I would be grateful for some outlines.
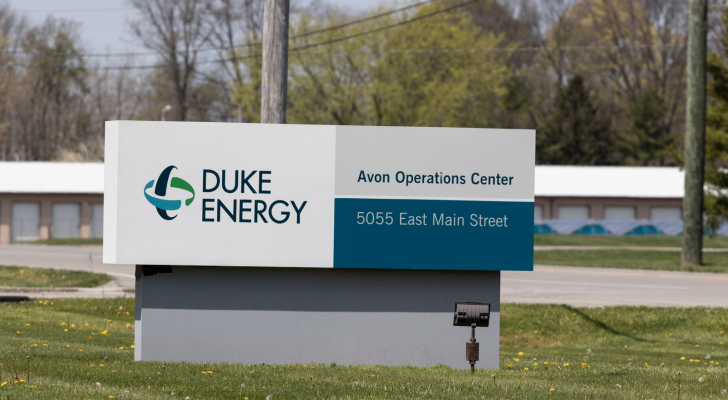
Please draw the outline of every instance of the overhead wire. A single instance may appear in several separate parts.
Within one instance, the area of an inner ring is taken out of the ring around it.
[[[24,12],[35,12],[39,13],[43,12],[48,13],[56,13],[79,12],[103,12],[118,11],[129,10],[134,9],[131,7],[120,7],[116,8],[107,8],[85,9],[46,9],[48,10],[40,9],[15,9],[15,11]]]
[[[393,24],[367,31],[347,36],[321,42],[290,48],[289,51],[293,52],[315,47],[323,46],[366,35],[390,29],[411,23],[417,22],[424,19],[474,3],[481,0],[470,0],[465,2],[438,10],[431,13]],[[170,66],[169,64],[152,64],[154,65],[131,66],[116,66],[100,67],[99,70],[120,70],[149,69],[162,68]],[[198,64],[218,63],[261,57],[261,53],[252,55],[200,61]],[[79,57],[84,56],[82,52],[77,54],[64,54],[63,57]],[[435,1],[433,0],[427,0],[416,5],[421,5]],[[361,22],[368,19],[363,19],[356,21],[352,21],[349,25]],[[380,14],[376,17],[380,17],[392,14],[392,12]],[[409,6],[394,11],[400,11],[413,7]],[[16,63],[14,64],[28,67],[28,64]],[[55,53],[51,53],[47,55],[62,56],[59,54]],[[42,52],[37,54],[44,55]]]
[[[468,49],[411,49],[384,51],[383,54],[411,53],[462,52],[497,53],[532,52],[541,51],[583,51],[606,50],[621,50],[625,49],[685,47],[685,44],[657,44],[651,45],[641,44],[633,45],[619,45],[547,47],[507,47],[482,49],[478,48]],[[478,0],[470,0],[463,3],[458,4],[404,21],[363,32],[333,39],[290,48],[288,52],[297,52],[308,49],[336,43],[394,28],[418,21],[480,1]],[[154,64],[150,65],[135,65],[99,67],[98,70],[122,70],[153,69],[167,67],[171,64]],[[212,59],[198,61],[197,64],[207,64],[236,61],[262,57],[262,54],[251,54],[251,55]],[[374,18],[372,17],[337,26],[342,27]],[[34,65],[20,63],[8,62],[7,64],[29,67]],[[392,14],[398,10],[389,13],[379,14],[379,17]],[[66,57],[83,56],[82,54],[66,55]],[[416,5],[433,2],[437,0],[429,0]]]
[[[340,29],[361,23],[373,20],[425,5],[438,0],[426,0],[420,2],[368,17],[329,27],[317,30],[302,33],[290,36],[288,40],[293,40]],[[159,53],[151,52],[138,52],[106,53],[78,53],[77,56],[92,57],[125,57],[155,55]],[[212,51],[217,50],[228,50],[236,48],[261,46],[263,42],[251,42],[231,46],[213,47],[204,47],[196,50],[196,52]],[[47,52],[28,52],[21,50],[10,51],[15,54],[40,55],[64,57],[68,54]]]

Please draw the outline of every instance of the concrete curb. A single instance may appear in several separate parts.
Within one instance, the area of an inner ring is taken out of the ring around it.
[[[572,250],[615,250],[638,251],[648,251],[671,252],[678,252],[683,250],[679,247],[654,247],[632,246],[587,246],[545,245],[534,245],[534,251]],[[728,248],[703,248],[703,253],[728,253]]]
[[[62,288],[28,287],[0,287],[0,293],[63,293],[86,292],[115,292],[134,293],[136,288],[109,287],[83,288],[74,287]]]

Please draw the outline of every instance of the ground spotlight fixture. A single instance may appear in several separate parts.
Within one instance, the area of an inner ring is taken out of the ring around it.
[[[466,360],[470,362],[471,374],[475,373],[474,372],[475,363],[479,360],[479,344],[475,338],[475,329],[477,326],[484,327],[489,327],[490,311],[490,303],[468,302],[456,302],[455,305],[454,319],[453,326],[471,326],[471,338],[469,342],[466,342]]]

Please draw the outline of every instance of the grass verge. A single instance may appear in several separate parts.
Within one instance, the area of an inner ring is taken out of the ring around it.
[[[0,369],[5,386],[0,386],[0,399],[105,399],[110,398],[151,399],[173,398],[262,399],[269,395],[274,399],[368,399],[373,398],[406,399],[417,398],[456,399],[509,398],[548,399],[677,398],[677,371],[681,371],[681,399],[720,398],[721,390],[728,389],[728,352],[723,344],[728,326],[728,310],[703,308],[659,308],[619,307],[588,309],[549,305],[502,305],[501,310],[501,366],[499,370],[477,370],[475,375],[441,366],[431,368],[366,366],[349,367],[332,365],[249,365],[134,362],[132,346],[134,336],[133,299],[71,299],[55,301],[5,304],[0,305]],[[13,358],[22,382],[14,383]],[[31,365],[30,382],[27,378],[27,356]],[[470,333],[463,328],[463,344]]]
[[[567,235],[545,234],[538,234],[534,236],[534,245],[571,246],[628,246],[651,247],[682,247],[682,236],[662,236],[658,235],[648,236],[610,236],[588,235]],[[728,237],[720,236],[704,236],[703,241],[704,248],[728,248]]]
[[[105,284],[110,281],[110,277],[102,273],[93,273],[80,271],[34,268],[0,265],[0,286],[19,287],[96,287]]]
[[[703,260],[705,265],[698,267],[681,267],[681,252],[620,250],[548,250],[548,251],[534,251],[534,264],[562,266],[572,266],[631,269],[701,272],[728,273],[728,253],[703,253]]]
[[[40,240],[24,241],[18,242],[24,244],[47,245],[53,245],[76,246],[82,246],[87,245],[99,246],[103,245],[103,238],[70,238],[66,239],[50,239]]]

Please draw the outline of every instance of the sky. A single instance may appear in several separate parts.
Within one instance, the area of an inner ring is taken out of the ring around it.
[[[138,44],[132,41],[127,26],[127,21],[134,16],[134,12],[127,0],[6,0],[19,13],[28,17],[35,22],[41,22],[49,15],[72,19],[81,23],[82,43],[87,52],[116,52],[145,51]],[[365,10],[376,7],[379,3],[387,3],[393,0],[328,0],[353,11]]]

